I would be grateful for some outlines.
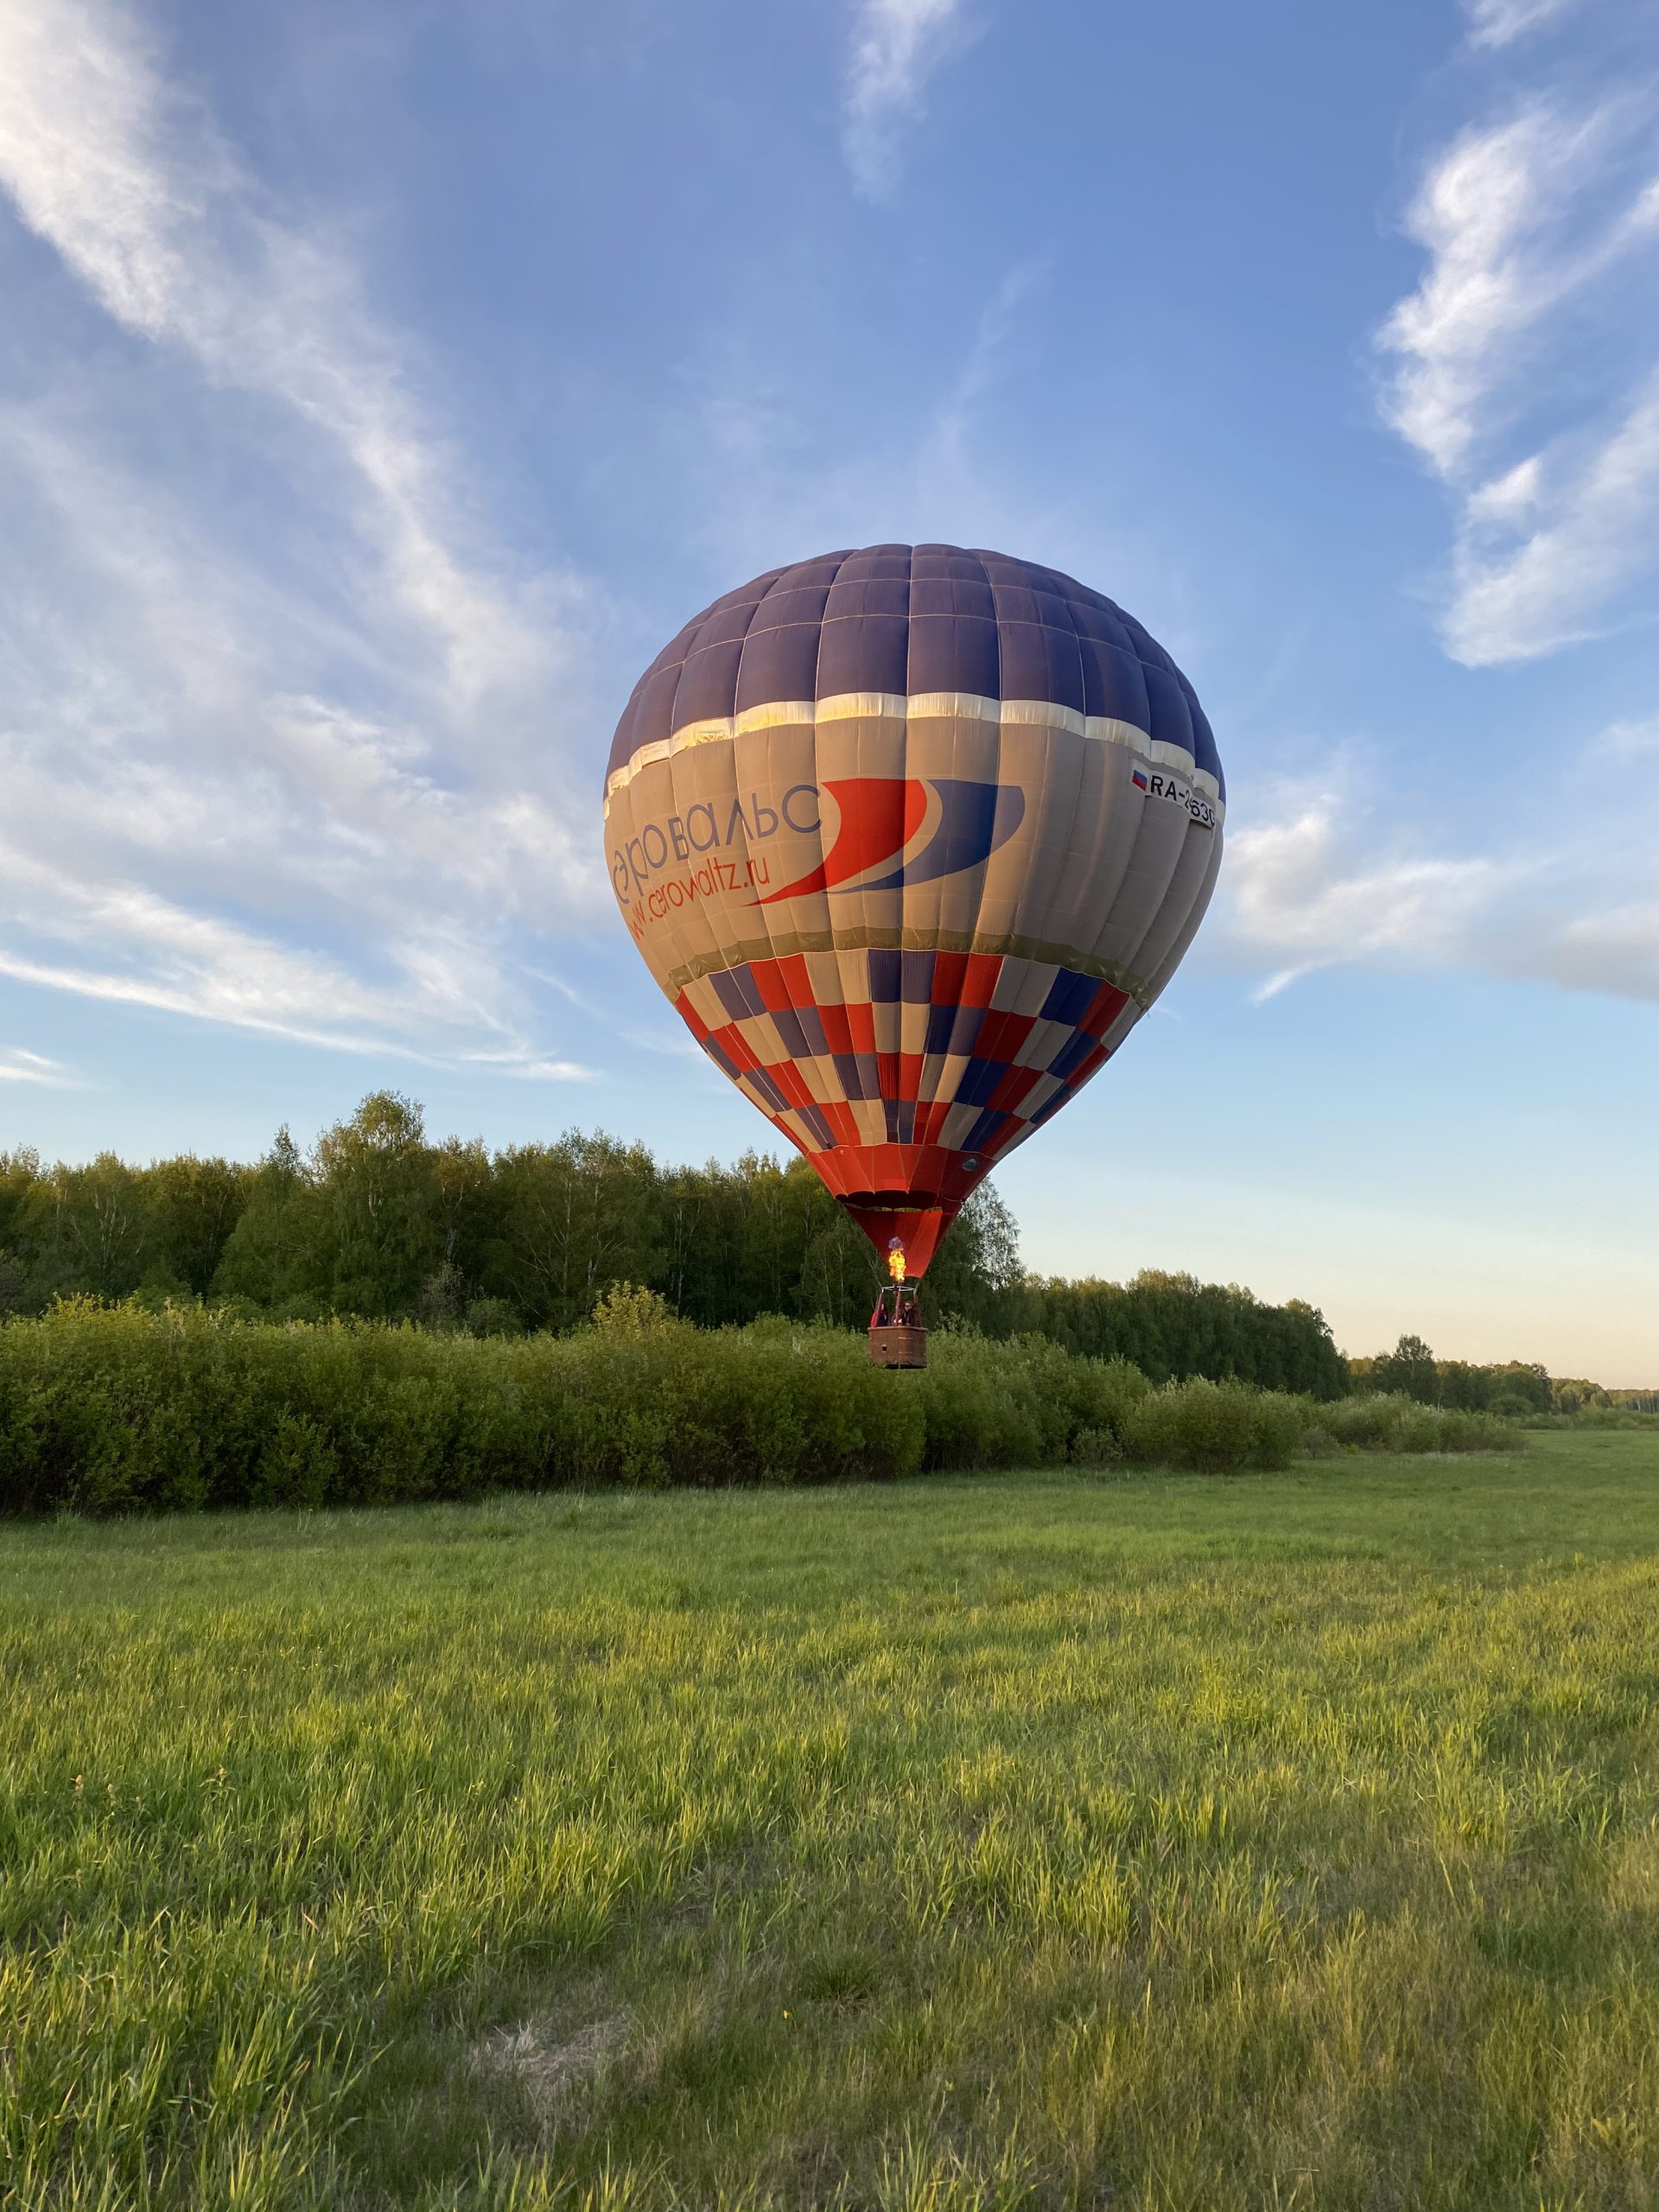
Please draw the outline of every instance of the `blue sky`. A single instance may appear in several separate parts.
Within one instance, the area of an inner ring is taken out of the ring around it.
[[[0,21],[0,1137],[55,1155],[262,1150],[281,1121],[303,1139],[385,1082],[423,1098],[431,1128],[507,1141],[604,1125],[676,1157],[731,1156],[770,1132],[690,1046],[612,917],[601,862],[597,781],[632,677],[691,612],[749,574],[840,544],[942,537],[1052,563],[1120,599],[1176,654],[1204,697],[1230,772],[1229,851],[1217,900],[1179,979],[1114,1067],[1001,1173],[1033,1266],[1117,1276],[1158,1264],[1320,1302],[1351,1351],[1419,1328],[1444,1355],[1534,1357],[1619,1383],[1659,1380],[1659,24],[1624,0],[1109,4],[1108,0],[614,0],[600,10],[530,0],[287,0],[241,6],[11,0]]]

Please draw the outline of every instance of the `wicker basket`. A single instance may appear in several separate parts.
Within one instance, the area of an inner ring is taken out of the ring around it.
[[[871,1326],[868,1334],[869,1358],[874,1366],[889,1369],[924,1369],[926,1365],[927,1328],[917,1324],[882,1323]]]

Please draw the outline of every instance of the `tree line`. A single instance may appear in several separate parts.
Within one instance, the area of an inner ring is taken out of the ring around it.
[[[1630,1412],[1659,1413],[1659,1391],[1610,1389],[1585,1378],[1553,1377],[1542,1364],[1522,1362],[1483,1364],[1438,1358],[1421,1336],[1402,1334],[1393,1352],[1348,1361],[1351,1389],[1356,1392],[1388,1392],[1449,1410],[1490,1412],[1510,1419],[1547,1411],[1571,1414],[1591,1409],[1624,1409]]]
[[[876,1257],[805,1162],[747,1153],[734,1165],[663,1166],[643,1147],[595,1132],[490,1151],[481,1141],[428,1140],[419,1104],[382,1090],[302,1151],[284,1128],[257,1164],[186,1155],[137,1167],[108,1153],[83,1166],[47,1165],[27,1149],[0,1155],[0,1313],[35,1314],[67,1294],[151,1304],[196,1300],[277,1320],[357,1316],[483,1336],[569,1331],[620,1281],[656,1289],[683,1318],[706,1327],[745,1323],[764,1313],[861,1327],[880,1283]],[[1414,1338],[1376,1361],[1344,1361],[1318,1309],[1298,1300],[1272,1306],[1238,1286],[1205,1285],[1185,1274],[1145,1272],[1128,1284],[1037,1276],[1022,1268],[1015,1221],[988,1185],[964,1209],[928,1275],[930,1312],[997,1338],[1037,1334],[1077,1354],[1128,1359],[1155,1382],[1196,1374],[1333,1399],[1352,1388],[1400,1389],[1426,1403],[1510,1413],[1551,1402],[1544,1370],[1438,1363]]]
[[[73,1294],[155,1304],[194,1299],[280,1320],[356,1315],[485,1335],[570,1329],[617,1281],[654,1287],[686,1319],[712,1327],[769,1313],[852,1324],[867,1319],[876,1284],[875,1256],[804,1162],[747,1154],[734,1166],[661,1166],[644,1147],[595,1132],[490,1151],[480,1141],[428,1141],[420,1105],[392,1091],[376,1091],[303,1153],[284,1128],[257,1164],[186,1155],[138,1167],[107,1153],[84,1165],[45,1164],[29,1149],[0,1155],[0,1313],[31,1315]],[[929,1278],[935,1307],[997,1330],[996,1302],[1020,1281],[1015,1228],[1002,1203],[987,1191],[967,1210]]]

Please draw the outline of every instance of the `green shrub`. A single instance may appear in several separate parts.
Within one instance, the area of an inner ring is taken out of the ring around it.
[[[523,1325],[516,1308],[508,1300],[497,1297],[483,1297],[474,1300],[466,1307],[465,1324],[467,1332],[475,1337],[497,1336],[518,1336],[523,1332]]]
[[[601,1333],[621,1338],[638,1338],[680,1325],[668,1300],[657,1290],[617,1281],[597,1301],[592,1315],[593,1325]]]
[[[1130,1410],[1152,1387],[1128,1362],[1074,1357],[1048,1339],[1028,1336],[998,1342],[963,1330],[932,1332],[929,1368],[916,1379],[926,1415],[925,1466],[931,1468],[1062,1465],[1077,1459],[1077,1440],[1085,1432],[1104,1433],[1121,1440]]]
[[[1401,1453],[1495,1452],[1520,1450],[1523,1440],[1516,1426],[1491,1414],[1446,1408],[1424,1404],[1399,1394],[1375,1394],[1319,1405],[1316,1412],[1319,1424],[1338,1447]]]
[[[1529,1398],[1518,1391],[1509,1390],[1500,1392],[1489,1400],[1485,1411],[1499,1418],[1510,1421],[1526,1420],[1540,1411],[1539,1407]]]
[[[1109,1428],[1089,1427],[1080,1430],[1073,1440],[1070,1457],[1072,1465],[1085,1467],[1100,1468],[1120,1463],[1125,1457],[1122,1443],[1115,1432]]]
[[[1147,1394],[1131,1408],[1122,1437],[1128,1457],[1148,1463],[1212,1472],[1244,1468],[1281,1468],[1288,1465],[1309,1424],[1301,1402],[1286,1394],[1258,1390],[1239,1381],[1214,1382],[1195,1377]]]

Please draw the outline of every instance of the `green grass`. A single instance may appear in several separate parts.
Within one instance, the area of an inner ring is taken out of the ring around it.
[[[25,2207],[780,2207],[1602,2208],[1659,2204],[1659,1439],[1600,1433],[1541,1436],[1521,1459],[1354,1459],[1246,1478],[996,1476],[829,1490],[538,1497],[346,1514],[0,1529],[0,2201]]]

